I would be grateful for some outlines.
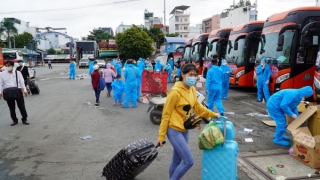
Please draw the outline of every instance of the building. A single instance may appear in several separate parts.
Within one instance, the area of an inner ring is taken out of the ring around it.
[[[134,25],[124,25],[123,22],[116,28],[116,34],[124,32],[125,30],[130,28]],[[135,25],[140,28],[144,28],[144,26],[142,25]]]
[[[108,33],[109,35],[114,36],[114,32],[112,28],[110,27],[100,27],[97,29],[102,30]]]
[[[230,8],[220,14],[220,28],[233,27],[239,24],[245,23],[251,21],[255,21],[257,20],[258,12],[256,9],[258,4],[254,3],[253,6],[249,0],[245,1],[244,0],[240,0],[240,2],[234,5],[231,5]]]
[[[67,29],[65,28],[58,28],[46,27],[44,28],[36,28],[36,37],[41,39],[38,42],[38,49],[45,50],[45,51],[51,48],[58,49],[60,49],[67,48],[66,44],[70,42],[70,39],[65,37],[61,35],[55,34],[48,34],[44,36],[41,36],[42,33],[51,32],[59,32],[65,34],[67,34]],[[75,42],[74,40],[73,44]]]
[[[187,6],[181,5],[183,6],[178,6],[173,9],[170,14],[172,15],[169,20],[169,33],[176,33],[180,35],[180,37],[185,38],[189,37],[189,33],[190,17],[190,13],[186,12],[186,10],[191,6]]]
[[[213,30],[220,29],[220,14],[217,14],[205,19],[203,19],[202,24],[202,32],[205,33],[209,33]]]
[[[190,26],[189,28],[189,32],[188,37],[193,37],[197,35],[202,34],[203,30],[202,32],[202,24],[197,24],[194,26]]]
[[[144,27],[148,29],[149,30],[152,26],[153,28],[154,22],[153,12],[150,12],[146,9],[144,13]]]

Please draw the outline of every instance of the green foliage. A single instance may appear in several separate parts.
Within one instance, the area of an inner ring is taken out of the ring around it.
[[[10,37],[12,45],[13,44],[15,40],[15,47],[18,48],[24,48],[24,46],[28,47],[29,40],[30,42],[33,38],[32,34],[28,33],[29,32],[25,32],[22,34],[14,35],[14,37]]]
[[[180,35],[177,33],[173,33],[169,34],[166,34],[166,37],[178,37]]]
[[[58,51],[57,54],[62,54],[61,51]]]
[[[0,38],[0,47],[5,48],[6,46]]]
[[[15,28],[14,24],[15,23],[11,20],[7,18],[4,18],[3,21],[0,22],[0,33],[1,35],[4,31],[7,35],[8,40],[7,38],[8,42],[9,40],[9,48],[11,48],[10,33],[16,34],[19,31]]]
[[[151,37],[141,28],[136,27],[138,26],[133,25],[130,29],[125,30],[123,33],[117,34],[116,38],[116,42],[118,49],[125,57],[130,58],[138,59],[140,57],[146,57],[151,56],[154,50],[153,45],[153,41]]]
[[[87,40],[94,40],[98,42],[96,43],[100,42],[100,40],[106,39],[106,40],[114,38],[111,35],[103,30],[98,30],[94,29],[93,31],[90,31],[90,33],[87,38]]]
[[[47,50],[47,54],[49,55],[56,54],[56,51],[52,48],[51,48]]]
[[[164,35],[164,34],[161,30],[160,28],[156,27],[152,27],[152,29],[151,27],[149,31],[147,28],[143,28],[144,31],[152,38],[154,42],[159,42],[160,40]]]

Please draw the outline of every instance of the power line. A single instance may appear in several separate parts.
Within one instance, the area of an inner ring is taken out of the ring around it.
[[[80,6],[64,8],[47,9],[40,10],[36,10],[20,11],[4,12],[0,12],[0,14],[7,14],[24,13],[36,13],[43,12],[60,11],[73,10],[80,9],[89,8],[105,6],[116,4],[129,3],[127,2],[141,1],[139,0],[125,0],[121,1],[113,2],[109,3],[97,4],[92,5]]]

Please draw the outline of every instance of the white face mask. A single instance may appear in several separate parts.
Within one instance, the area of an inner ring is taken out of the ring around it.
[[[13,67],[9,66],[11,67],[5,67],[5,70],[8,71],[12,71],[13,69]]]
[[[19,63],[20,66],[24,65],[22,64],[24,63]]]
[[[223,62],[222,65],[227,65],[227,62]]]

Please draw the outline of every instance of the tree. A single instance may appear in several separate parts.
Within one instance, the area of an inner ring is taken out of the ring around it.
[[[92,31],[90,31],[90,33],[87,38],[87,40],[93,40],[97,41],[98,44],[101,41],[99,40],[105,39],[107,40],[113,38],[110,34],[104,31],[104,30],[95,29]]]
[[[157,43],[157,47],[160,46],[159,40],[160,41],[162,37],[163,39],[164,34],[159,27],[152,27],[152,29],[151,27],[149,31],[147,28],[143,28],[143,29],[153,40],[153,41]]]
[[[13,35],[15,36],[10,38],[11,39],[11,43],[14,43],[15,40],[15,47],[18,48],[24,48],[24,46],[28,47],[28,44],[33,38],[32,34],[27,32],[22,33],[24,34]],[[31,42],[34,43],[36,42]]]
[[[148,34],[141,28],[136,27],[138,26],[133,25],[132,27],[124,31],[123,33],[117,34],[116,38],[116,42],[118,49],[125,57],[130,58],[138,59],[140,57],[146,57],[151,56],[154,50],[153,46],[153,42],[152,38],[148,36]]]
[[[178,37],[180,35],[177,33],[173,33],[169,34],[166,34],[166,37]]]
[[[7,41],[9,45],[9,48],[11,48],[10,33],[16,34],[19,31],[15,28],[14,24],[15,23],[11,20],[7,18],[4,18],[3,21],[0,22],[0,33],[1,35],[4,31],[6,33],[8,37],[7,36]]]
[[[0,47],[5,48],[3,47],[7,47],[6,46],[0,38]]]
[[[47,54],[49,55],[56,54],[56,51],[52,48],[51,48],[47,50]]]

